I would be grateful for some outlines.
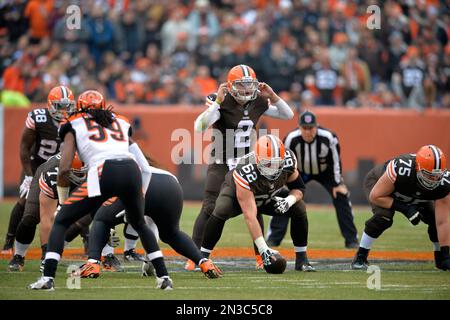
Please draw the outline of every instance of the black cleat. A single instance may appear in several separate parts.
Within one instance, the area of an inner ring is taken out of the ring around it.
[[[117,257],[113,254],[109,254],[105,256],[104,256],[102,261],[103,269],[106,270],[113,272],[122,272],[125,270],[124,269]]]
[[[365,270],[368,268],[369,264],[367,257],[362,256],[357,254],[353,260],[351,264],[351,268],[354,270]]]
[[[1,252],[3,254],[12,254],[13,252],[14,243],[15,237],[8,234],[5,239],[5,242],[3,248]]]
[[[13,256],[13,257],[10,261],[8,266],[8,270],[12,272],[19,272],[23,271],[25,257],[20,256],[20,255],[17,254]]]
[[[353,241],[351,241],[347,242],[346,240],[345,244],[345,248],[350,249],[355,249],[359,248],[359,244],[357,240]]]
[[[127,262],[139,261],[143,261],[145,260],[144,257],[136,252],[135,249],[129,249],[131,250],[124,251],[124,260]]]
[[[295,265],[295,269],[296,271],[311,272],[316,272],[316,269],[309,263],[308,259],[304,260],[296,259]]]

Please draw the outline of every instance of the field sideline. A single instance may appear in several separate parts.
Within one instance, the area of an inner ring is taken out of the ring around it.
[[[103,273],[99,279],[81,279],[81,290],[70,290],[66,288],[66,277],[65,272],[69,264],[82,264],[81,248],[81,241],[77,238],[67,249],[56,280],[56,291],[51,293],[27,291],[25,287],[39,276],[39,237],[37,233],[25,265],[25,271],[21,273],[7,273],[8,256],[0,256],[0,300],[13,299],[181,299],[203,300],[208,299],[230,300],[253,299],[261,300],[296,299],[450,299],[450,273],[434,270],[432,247],[427,235],[426,226],[422,223],[414,227],[402,216],[397,216],[392,227],[374,244],[371,262],[381,268],[381,290],[368,290],[366,283],[370,274],[349,270],[350,262],[355,250],[347,250],[343,248],[344,241],[339,232],[333,208],[324,206],[308,206],[309,231],[309,257],[319,272],[313,273],[303,273],[294,271],[294,257],[291,238],[287,236],[280,247],[280,251],[288,260],[288,270],[282,275],[269,275],[262,271],[255,271],[250,237],[241,216],[227,222],[222,237],[212,257],[224,273],[224,277],[216,280],[208,280],[199,272],[188,272],[183,269],[184,260],[165,244],[160,244],[167,258],[168,269],[174,281],[174,291],[164,292],[154,289],[154,279],[142,278],[139,273],[140,264],[125,264],[126,273]],[[181,222],[181,229],[190,235],[195,217],[199,209],[199,203],[186,202]],[[12,202],[4,201],[0,206],[0,239],[3,243]],[[355,207],[354,212],[356,225],[360,234],[370,213],[367,207]],[[117,252],[121,260],[121,248]],[[265,220],[267,226],[268,216]]]

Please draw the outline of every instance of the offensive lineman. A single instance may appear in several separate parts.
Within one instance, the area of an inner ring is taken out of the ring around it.
[[[403,213],[414,226],[421,221],[428,225],[428,235],[434,247],[435,264],[438,269],[450,270],[450,257],[449,253],[450,239],[450,223],[447,218],[450,211],[450,174],[446,168],[446,158],[443,152],[437,147],[433,145],[427,145],[420,148],[416,154],[406,154],[397,157],[372,169],[367,175],[364,182],[364,188],[369,201],[372,207],[373,216],[365,224],[365,229],[357,252],[351,265],[352,269],[366,269],[369,263],[367,259],[373,243],[384,231],[393,225],[393,217],[396,211]]]
[[[271,261],[271,256],[278,252],[269,248],[264,239],[262,231],[256,218],[257,213],[271,215],[288,215],[291,219],[291,236],[293,240],[296,256],[295,269],[299,271],[316,271],[310,264],[306,255],[308,224],[305,205],[302,200],[305,186],[297,168],[297,161],[294,153],[290,150],[285,148],[280,139],[272,135],[266,135],[257,140],[255,151],[241,158],[235,169],[227,173],[213,212],[205,227],[205,231],[201,250],[204,256],[208,257],[219,240],[226,220],[242,213],[252,238],[260,254],[265,265],[269,265]]]

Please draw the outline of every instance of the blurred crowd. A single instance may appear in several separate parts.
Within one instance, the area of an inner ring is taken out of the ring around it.
[[[259,81],[266,82],[296,109],[314,105],[385,108],[450,108],[450,45],[448,41],[450,33],[450,14],[448,1],[430,0],[375,1],[363,0],[332,0],[328,1],[302,0],[170,0],[70,0],[7,0],[1,2],[0,15],[0,71],[2,75],[2,100],[21,101],[45,101],[49,89],[59,84],[69,85],[77,95],[84,90],[94,88],[107,94],[108,99],[127,104],[142,103],[150,105],[174,104],[203,105],[205,95],[215,91],[219,83],[225,81],[228,69],[237,64],[249,64],[255,71]],[[80,28],[67,28],[74,18],[65,11],[69,5],[77,5],[81,10]],[[371,4],[381,8],[378,18],[366,10]],[[373,29],[373,23],[379,19],[379,28]]]

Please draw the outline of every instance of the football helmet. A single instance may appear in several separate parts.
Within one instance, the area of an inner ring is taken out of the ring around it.
[[[256,77],[254,70],[250,67],[246,65],[241,64],[233,67],[228,73],[227,78],[228,90],[235,100],[242,104],[246,103],[257,98],[258,88],[259,83]]]
[[[420,184],[425,188],[431,190],[436,188],[440,183],[446,171],[446,157],[444,153],[437,147],[433,145],[427,145],[422,147],[417,151],[416,156],[416,166],[417,178]]]
[[[67,117],[69,114],[75,111],[75,101],[74,96],[72,92],[68,87],[64,86],[58,86],[51,89],[48,95],[47,100],[47,106],[51,117],[57,121],[60,121]]]
[[[77,153],[75,153],[74,159],[73,159],[71,167],[71,171],[69,177],[70,182],[75,183],[73,184],[79,185],[86,179],[87,173],[87,168],[84,164],[79,158]]]
[[[85,111],[89,109],[105,109],[106,102],[102,94],[99,92],[95,90],[87,90],[82,93],[78,98],[77,103],[77,111]]]
[[[266,135],[259,138],[256,144],[255,151],[257,167],[261,174],[270,180],[276,180],[280,175],[284,166],[285,150],[284,144],[282,142],[279,138],[273,135]]]

